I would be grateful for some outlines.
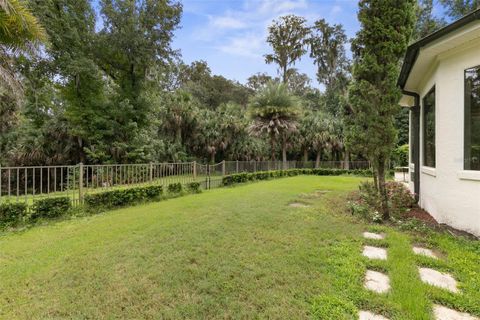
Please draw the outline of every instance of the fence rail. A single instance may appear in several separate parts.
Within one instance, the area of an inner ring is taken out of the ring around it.
[[[290,161],[284,164],[280,161],[223,161],[216,164],[202,164],[195,162],[133,164],[77,165],[13,167],[0,167],[0,204],[4,202],[23,202],[30,204],[39,199],[58,196],[66,196],[70,198],[74,206],[82,202],[86,194],[119,188],[149,184],[157,184],[166,186],[172,183],[182,183],[199,182],[204,190],[220,186],[223,176],[235,173],[265,171],[299,168],[331,168],[368,169],[371,165],[366,161],[355,161],[347,163],[340,161],[323,161],[319,163],[314,162]]]

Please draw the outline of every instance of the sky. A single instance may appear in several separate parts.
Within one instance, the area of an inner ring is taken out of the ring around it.
[[[258,72],[264,72],[272,76],[278,75],[276,65],[266,65],[263,55],[272,51],[266,42],[268,27],[274,19],[287,14],[295,14],[305,17],[310,24],[319,19],[323,18],[332,24],[342,24],[348,37],[352,38],[360,27],[357,18],[358,0],[182,0],[183,12],[180,29],[175,32],[175,36],[172,46],[176,49],[180,49],[184,62],[189,63],[196,60],[206,60],[214,74],[218,74],[230,79],[245,83],[248,77]],[[315,66],[307,54],[294,66],[307,75],[312,79],[312,85],[318,87],[315,74]]]

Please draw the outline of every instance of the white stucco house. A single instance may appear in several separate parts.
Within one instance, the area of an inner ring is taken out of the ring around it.
[[[411,189],[417,196],[419,205],[427,211],[439,222],[480,236],[480,9],[472,13],[409,46],[404,61],[398,83],[403,93],[400,105],[410,108],[410,147],[409,184]]]

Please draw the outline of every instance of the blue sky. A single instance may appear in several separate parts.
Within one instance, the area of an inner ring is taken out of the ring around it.
[[[270,52],[270,48],[266,42],[267,28],[273,20],[283,15],[292,13],[303,16],[311,23],[317,19],[324,18],[330,23],[341,23],[349,37],[353,37],[359,28],[357,17],[358,0],[183,0],[183,15],[180,29],[175,32],[173,47],[181,50],[183,60],[187,63],[197,60],[203,60],[207,61],[214,74],[219,74],[244,83],[249,76],[258,72],[265,72],[273,76],[277,75],[276,66],[265,64],[263,55]],[[296,66],[300,71],[308,74],[311,79],[315,80],[315,66],[306,54]],[[317,86],[316,80],[312,85]]]

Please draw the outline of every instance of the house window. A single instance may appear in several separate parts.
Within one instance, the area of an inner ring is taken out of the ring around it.
[[[430,167],[435,167],[435,102],[435,87],[433,87],[425,96],[423,99],[423,165]]]
[[[478,66],[465,71],[465,116],[464,131],[464,170],[480,170],[480,66]]]

